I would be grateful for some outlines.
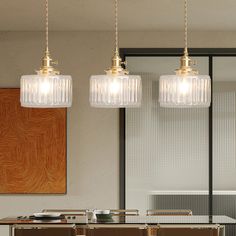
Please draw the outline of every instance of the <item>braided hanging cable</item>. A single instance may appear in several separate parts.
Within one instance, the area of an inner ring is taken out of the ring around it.
[[[48,53],[49,49],[49,38],[48,40],[49,36],[48,38],[49,30],[49,18],[48,20],[49,16],[48,18],[49,7],[48,0],[45,0],[46,19],[45,25],[46,27],[46,50]]]
[[[115,0],[115,52],[118,56],[119,52],[118,47],[119,49],[118,42],[118,0]]]
[[[188,54],[188,15],[187,13],[188,9],[187,0],[185,0],[184,3],[184,43],[185,45],[184,52],[187,56]]]

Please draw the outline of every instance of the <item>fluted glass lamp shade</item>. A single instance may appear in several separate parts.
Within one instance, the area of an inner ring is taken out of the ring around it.
[[[180,108],[197,107],[209,107],[211,102],[211,78],[207,75],[164,75],[160,77],[159,86],[159,101],[161,107]]]
[[[142,89],[141,77],[137,75],[116,75],[108,74],[106,75],[95,75],[90,77],[90,102],[91,106],[96,107],[102,107],[106,108],[109,107],[113,108],[126,107],[138,107],[141,105]]]
[[[70,107],[72,104],[72,80],[71,76],[65,75],[47,75],[39,74],[37,75],[23,75],[21,78],[21,91],[20,96],[21,106],[26,107],[45,108],[66,107]]]

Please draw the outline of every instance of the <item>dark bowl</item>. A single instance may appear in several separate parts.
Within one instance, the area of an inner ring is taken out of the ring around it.
[[[112,214],[96,214],[97,220],[112,220]]]

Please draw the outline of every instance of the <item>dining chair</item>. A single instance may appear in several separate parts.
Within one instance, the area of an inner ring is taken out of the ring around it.
[[[163,209],[155,209],[153,210],[147,210],[147,216],[157,216],[168,215],[166,216],[170,215],[173,216],[171,215],[182,216],[191,216],[192,214],[192,210],[184,209],[167,209],[169,210]]]
[[[147,236],[147,227],[144,225],[122,225],[124,224],[118,225],[120,224],[114,225],[110,224],[108,225],[89,225],[87,230],[86,231],[86,236]]]
[[[63,224],[59,225],[51,224],[46,224],[34,225],[36,224],[30,225],[31,224],[27,225],[25,224],[23,225],[13,225],[10,230],[10,235],[13,236],[75,236],[79,235],[76,232],[76,225],[72,224]]]
[[[148,230],[148,236],[196,236],[200,236],[198,235],[205,236],[224,236],[225,234],[225,232],[224,227],[217,224],[213,225],[198,225],[190,224],[188,225],[158,225],[157,229],[155,230]]]
[[[110,210],[110,213],[114,216],[138,216],[139,214],[139,210],[135,209],[114,209]]]

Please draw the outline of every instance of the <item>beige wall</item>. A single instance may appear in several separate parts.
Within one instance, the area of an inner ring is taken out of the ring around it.
[[[89,76],[92,74],[103,73],[104,69],[110,66],[110,60],[113,47],[113,34],[109,32],[54,32],[50,34],[51,53],[54,59],[58,59],[60,63],[59,67],[62,73],[73,75],[74,90],[73,107],[68,110],[68,191],[67,195],[57,196],[1,195],[0,198],[0,217],[11,215],[23,215],[38,211],[44,208],[117,208],[119,201],[119,184],[118,115],[118,109],[96,109],[90,108],[88,99],[89,83]],[[35,32],[2,32],[0,35],[0,87],[19,87],[19,83],[20,75],[32,73],[40,66],[40,58],[42,57],[44,34]],[[182,47],[182,43],[183,37],[181,32],[162,32],[158,33],[152,32],[127,32],[121,33],[120,42],[120,47]],[[236,33],[195,32],[190,35],[190,47],[236,47]],[[0,232],[1,236],[5,235],[7,230]]]

